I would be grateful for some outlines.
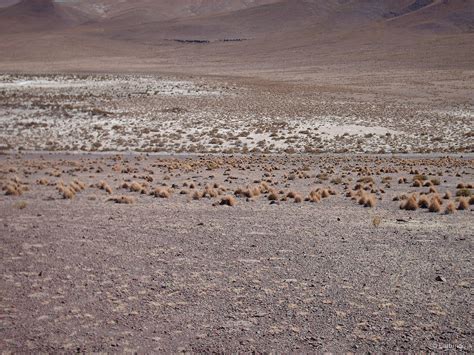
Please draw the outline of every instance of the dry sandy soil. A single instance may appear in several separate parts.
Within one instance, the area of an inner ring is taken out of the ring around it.
[[[2,328],[0,346],[3,350],[20,352],[95,351],[129,352],[314,351],[472,351],[472,252],[473,208],[472,187],[474,167],[473,156],[457,157],[308,155],[217,157],[213,156],[175,157],[139,155],[68,154],[46,153],[21,155],[7,154],[0,157],[2,193],[0,204]],[[439,197],[439,211],[399,209],[413,193],[415,206]],[[449,215],[445,211],[451,203],[454,208]],[[229,201],[233,206],[220,204]]]

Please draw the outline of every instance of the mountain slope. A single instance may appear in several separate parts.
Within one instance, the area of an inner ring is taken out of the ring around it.
[[[45,31],[57,30],[83,23],[90,19],[82,12],[51,0],[23,0],[13,5],[0,10],[0,31],[3,33],[17,33],[22,32]]]

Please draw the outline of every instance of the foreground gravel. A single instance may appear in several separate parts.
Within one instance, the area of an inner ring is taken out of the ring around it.
[[[0,350],[19,352],[99,352],[160,352],[321,351],[409,351],[472,350],[472,211],[459,211],[453,215],[403,211],[395,208],[392,201],[384,200],[374,209],[366,209],[338,195],[318,204],[288,202],[272,205],[264,199],[247,202],[240,199],[235,207],[213,206],[209,200],[157,199],[146,196],[133,205],[120,205],[83,195],[73,200],[48,198],[48,192],[23,195],[27,207],[18,208],[18,198],[3,195],[0,199],[1,277],[1,309]],[[382,221],[378,227],[372,225],[375,215]]]

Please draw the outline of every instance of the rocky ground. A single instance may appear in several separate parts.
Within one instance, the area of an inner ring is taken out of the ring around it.
[[[472,99],[449,96],[444,79],[426,86],[436,86],[424,97],[415,91],[408,93],[400,83],[387,94],[376,78],[367,83],[361,79],[356,83],[341,82],[339,86],[305,85],[231,78],[188,77],[121,75],[71,75],[0,75],[0,148],[4,150],[93,151],[125,151],[179,153],[293,153],[351,152],[355,153],[426,152],[472,152],[474,148],[472,125],[474,114]],[[450,82],[449,89],[456,85]],[[403,94],[394,92],[405,90]]]
[[[141,352],[330,351],[334,352],[439,351],[472,351],[472,276],[473,184],[474,162],[472,155],[444,157],[440,156],[338,155],[168,156],[125,154],[9,154],[0,155],[0,173],[1,303],[0,349],[7,352]]]

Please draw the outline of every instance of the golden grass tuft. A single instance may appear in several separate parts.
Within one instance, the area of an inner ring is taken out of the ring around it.
[[[457,209],[460,210],[468,210],[469,208],[469,203],[467,199],[463,197],[462,197],[459,199],[459,203]]]
[[[220,201],[220,205],[222,205],[231,206],[231,207],[236,205],[237,203],[236,199],[232,196],[231,195],[227,195],[227,196],[222,197]]]
[[[428,207],[429,212],[436,213],[440,212],[441,210],[441,203],[440,203],[438,198],[433,197],[430,202],[429,206]]]
[[[5,191],[5,195],[14,196],[18,196],[22,195],[22,189],[17,184],[13,183],[11,184],[9,184],[3,188]]]
[[[37,184],[39,185],[43,185],[44,186],[49,184],[48,180],[44,178],[37,180]]]
[[[25,201],[19,201],[19,202],[15,204],[15,208],[19,209],[21,210],[26,208],[27,206],[27,202]]]
[[[474,196],[471,196],[469,200],[469,205],[474,205]]]
[[[268,196],[268,200],[271,201],[277,201],[279,197],[278,196],[277,192],[275,191],[270,191],[270,192]]]
[[[366,198],[364,205],[364,207],[373,208],[376,206],[376,199],[374,195],[367,195]]]
[[[372,223],[374,227],[379,227],[381,223],[381,218],[379,216],[375,216],[372,220]]]
[[[75,196],[75,190],[73,188],[69,187],[66,187],[62,189],[62,195],[64,199],[73,199]]]
[[[450,192],[448,190],[443,197],[443,199],[449,200],[449,198],[450,200],[452,196]]]
[[[414,211],[418,209],[418,204],[416,200],[416,196],[414,195],[412,195],[405,201],[400,205],[400,208],[405,210]]]
[[[314,190],[310,192],[309,197],[309,201],[313,203],[317,203],[320,202],[321,198],[319,191],[315,190]]]
[[[444,212],[446,214],[454,214],[456,209],[454,202],[449,202]]]
[[[198,191],[194,191],[192,195],[192,199],[195,200],[200,200],[202,198],[202,194]]]
[[[108,201],[114,202],[118,204],[133,204],[137,201],[136,200],[134,197],[128,196],[118,196],[116,197],[112,197],[107,200]]]
[[[430,203],[427,196],[423,195],[424,196],[420,196],[420,198],[418,200],[418,207],[424,209],[428,208],[430,204]]]
[[[297,194],[294,198],[294,202],[297,203],[302,203],[303,201],[303,199],[301,195]]]
[[[132,182],[132,183],[129,187],[130,191],[133,192],[139,192],[141,193],[143,189],[143,187],[140,183],[136,182]]]
[[[171,192],[169,188],[161,188],[159,187],[155,189],[152,194],[156,197],[159,198],[170,198],[171,196]]]
[[[324,198],[328,198],[330,195],[330,193],[328,189],[322,189],[321,192],[321,197]]]

